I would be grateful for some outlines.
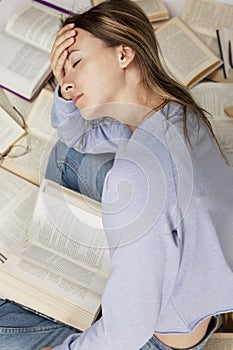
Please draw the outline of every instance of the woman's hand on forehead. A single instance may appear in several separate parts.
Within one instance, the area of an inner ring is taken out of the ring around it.
[[[62,86],[64,77],[64,66],[69,53],[68,48],[74,44],[76,35],[77,35],[77,31],[75,29],[75,25],[73,23],[65,25],[62,29],[59,30],[57,34],[51,51],[50,58],[50,62],[52,71],[59,85]],[[65,98],[69,96],[63,96]]]

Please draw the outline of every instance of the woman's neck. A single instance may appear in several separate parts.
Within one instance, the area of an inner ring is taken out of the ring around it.
[[[150,104],[150,108],[148,103],[148,108],[146,105],[147,112],[143,107],[143,111],[141,110],[142,113],[137,116],[137,121],[136,118],[132,124],[132,122],[128,123],[129,122],[125,123],[130,129],[130,130],[134,132],[138,126],[144,122],[148,119],[158,111],[163,108],[167,101],[165,98],[156,98],[158,99],[154,99],[153,103]]]

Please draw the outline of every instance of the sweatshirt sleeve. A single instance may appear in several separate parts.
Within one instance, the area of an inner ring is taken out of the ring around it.
[[[130,137],[131,133],[130,129],[125,125],[109,117],[100,118],[93,121],[86,121],[82,116],[79,110],[71,100],[67,101],[60,97],[58,93],[59,89],[59,86],[57,86],[54,93],[54,102],[51,115],[52,121],[52,126],[57,129],[58,135],[61,141],[65,143],[68,147],[72,147],[82,153],[115,153],[122,139],[127,139]]]
[[[171,234],[167,232],[167,212],[161,213],[164,198],[158,191],[162,187],[163,177],[156,176],[155,182],[156,186],[148,188],[148,182],[142,169],[135,164],[127,161],[124,156],[120,162],[116,159],[113,169],[109,171],[105,184],[105,194],[103,198],[104,226],[112,256],[111,272],[102,298],[102,318],[80,335],[76,334],[70,336],[61,345],[54,348],[54,350],[117,350],[121,349],[138,350],[151,338],[156,328],[156,323],[161,311],[168,301],[172,289],[174,285],[179,265],[179,258],[180,254],[179,247],[175,244]],[[151,207],[150,199],[155,204]],[[148,163],[148,171],[152,165]],[[159,171],[159,168],[151,170]]]

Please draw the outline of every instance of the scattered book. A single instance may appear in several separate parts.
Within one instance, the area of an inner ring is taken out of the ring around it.
[[[167,7],[163,1],[161,0],[132,0],[135,2],[140,6],[148,17],[151,22],[164,20],[169,18],[169,12]],[[104,0],[92,0],[93,5],[96,5],[102,2],[104,2]]]
[[[221,28],[216,30],[219,48],[219,53],[221,58],[223,62],[223,68],[224,76],[226,79],[230,77],[233,78],[233,29],[223,27]]]
[[[10,149],[7,155],[2,160],[1,167],[37,185],[40,185],[40,179],[44,177],[45,169],[51,149],[57,140],[57,132],[51,127],[51,111],[53,103],[53,92],[46,89],[42,89],[35,102],[30,112],[26,122],[26,132],[21,128],[25,135],[19,139],[19,141],[14,143],[14,147]],[[6,123],[13,124],[13,119],[8,115]]]
[[[33,99],[45,84],[51,75],[51,70],[49,56],[60,22],[61,12],[33,1],[27,4],[16,11],[8,20],[4,32],[0,33],[0,46],[4,48],[0,56],[0,86],[13,92],[28,100]]]
[[[39,190],[33,215],[25,241],[20,244],[12,245],[10,249],[4,245],[3,239],[0,243],[0,278],[1,282],[0,289],[0,295],[5,299],[10,300],[53,319],[81,330],[88,328],[97,318],[100,310],[101,298],[110,270],[110,256],[105,235],[102,224],[101,204],[76,192],[66,189],[53,182],[44,179]]]
[[[221,66],[222,62],[192,31],[182,20],[177,17],[174,17],[158,28],[155,32],[162,52],[162,61],[164,61],[164,65],[175,78],[187,87],[192,87],[202,80],[214,70]]]

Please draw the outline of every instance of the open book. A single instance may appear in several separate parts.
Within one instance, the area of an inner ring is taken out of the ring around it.
[[[7,170],[14,173],[23,178],[37,185],[40,183],[40,179],[44,177],[45,169],[51,149],[57,140],[57,134],[51,125],[51,110],[53,103],[53,92],[46,89],[42,89],[33,106],[26,121],[26,129],[27,133],[16,142],[15,141],[14,146],[2,161],[1,166]],[[8,120],[5,122],[10,124],[14,121],[8,114]],[[24,133],[26,132],[22,129]]]
[[[158,28],[155,32],[161,49],[165,67],[167,67],[171,74],[184,85],[188,87],[192,87],[221,65],[222,61],[198,38],[184,22],[177,17],[174,17]]]
[[[217,138],[222,150],[228,161],[231,166],[233,166],[233,119],[228,115],[228,111],[231,107],[233,110],[233,83],[202,82],[198,84],[198,85],[191,89],[192,94],[201,107],[211,113],[212,117],[209,119],[212,125]]]
[[[110,257],[106,239],[102,225],[101,204],[77,193],[44,179],[39,190],[34,212],[25,241],[14,245],[9,248],[1,239],[0,246],[0,278],[1,282],[0,289],[0,295],[6,299],[13,301],[61,322],[82,330],[86,329],[95,321],[100,309],[101,298],[110,270]]]
[[[169,18],[169,12],[167,7],[163,1],[161,0],[132,0],[135,2],[141,7],[148,17],[151,22],[156,21],[164,20]],[[104,2],[104,0],[92,0],[93,4],[96,5],[102,2]]]
[[[53,5],[53,1],[31,1],[16,11],[8,20],[5,27],[5,31],[0,33],[0,45],[3,49],[0,56],[0,86],[13,92],[26,99],[31,100],[36,96],[51,74],[49,56],[55,37],[57,31],[58,31],[62,15],[61,11],[55,9]],[[71,5],[71,0],[67,2]],[[60,0],[61,4],[65,2]],[[60,1],[55,2],[59,4]],[[45,4],[50,6],[45,6]]]

